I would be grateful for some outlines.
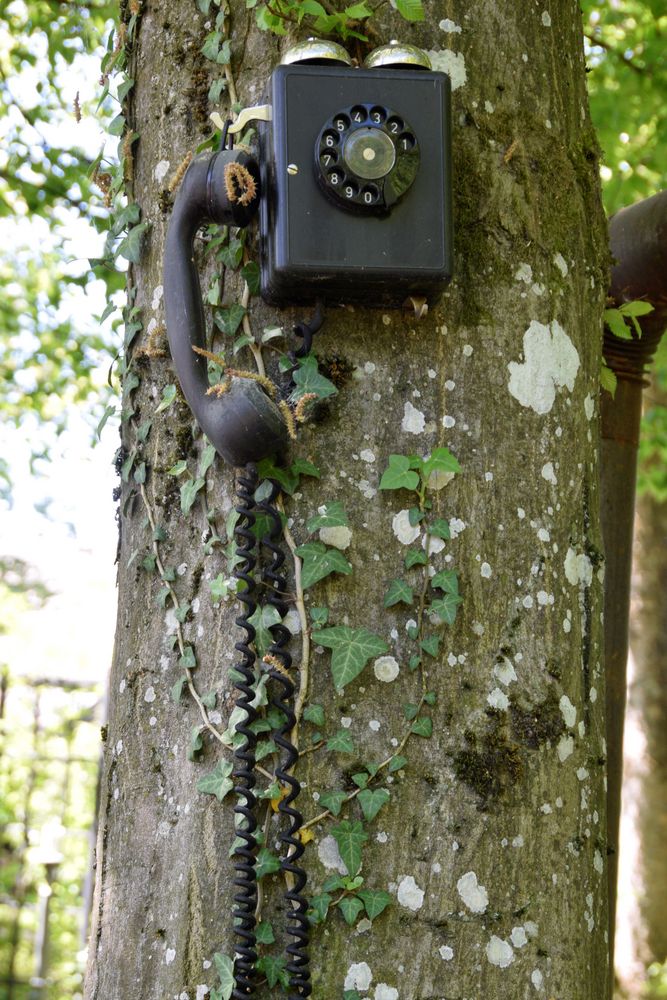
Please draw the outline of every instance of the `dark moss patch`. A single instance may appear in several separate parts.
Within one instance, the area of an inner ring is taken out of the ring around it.
[[[513,734],[519,743],[533,750],[539,749],[541,745],[548,741],[553,742],[558,739],[565,729],[565,725],[555,691],[551,689],[545,699],[537,705],[524,707],[513,701],[510,707],[510,715]]]
[[[465,735],[469,746],[454,756],[454,769],[457,777],[475,790],[485,804],[499,796],[514,785],[523,775],[523,763],[519,746],[506,738],[498,719],[493,718],[491,729],[480,738],[468,730]]]

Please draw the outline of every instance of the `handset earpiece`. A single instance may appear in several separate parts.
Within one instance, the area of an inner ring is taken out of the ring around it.
[[[207,360],[194,349],[205,349],[205,321],[200,284],[193,253],[194,236],[204,221],[239,227],[248,225],[260,205],[260,177],[258,163],[245,153],[230,148],[196,158],[188,168],[177,194],[167,236],[164,261],[164,296],[167,333],[172,356],[183,393],[202,430],[224,460],[237,467],[279,454],[286,449],[288,438],[287,428],[278,408],[254,380],[234,377],[224,396],[208,395]]]

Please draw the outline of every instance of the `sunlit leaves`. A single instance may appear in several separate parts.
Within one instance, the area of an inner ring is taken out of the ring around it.
[[[365,628],[355,628],[339,625],[313,632],[313,641],[332,650],[331,666],[334,684],[337,689],[342,689],[359,675],[370,658],[379,656],[387,652],[388,647],[385,641]]]

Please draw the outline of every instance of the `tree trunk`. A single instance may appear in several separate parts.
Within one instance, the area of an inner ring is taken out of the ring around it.
[[[639,898],[641,918],[641,938],[638,942],[638,949],[646,964],[664,961],[667,954],[667,901],[665,893],[667,882],[667,860],[664,849],[667,826],[667,756],[664,737],[667,714],[665,675],[667,659],[667,636],[665,632],[665,595],[667,591],[667,567],[664,556],[667,533],[667,504],[646,491],[638,500],[636,526],[637,548],[635,582],[635,607],[633,617],[632,648],[635,665],[634,679],[631,691],[631,704],[645,741],[644,765],[637,773],[638,832],[640,840],[639,866],[642,889]],[[654,379],[650,393],[652,406],[664,406],[667,400]]]
[[[423,566],[405,570],[407,511],[414,494],[377,489],[390,453],[425,455],[447,445],[460,461],[462,475],[428,494],[455,536],[430,558],[435,569],[457,569],[463,601],[454,626],[444,628],[437,656],[422,655],[434,735],[407,737],[404,767],[370,786],[388,788],[392,797],[366,829],[362,874],[365,889],[387,890],[394,900],[372,925],[360,915],[349,928],[336,905],[312,932],[313,997],[340,998],[344,988],[380,1000],[553,997],[602,1000],[607,992],[604,688],[601,641],[602,561],[598,514],[598,406],[601,316],[607,285],[606,233],[597,180],[597,146],[588,114],[579,8],[570,0],[538,5],[433,1],[423,24],[410,26],[389,8],[375,24],[379,39],[403,38],[431,50],[434,67],[452,73],[456,276],[440,305],[419,321],[401,312],[330,310],[314,350],[339,392],[300,433],[294,452],[317,465],[322,478],[305,478],[285,508],[298,545],[309,538],[304,522],[325,502],[340,500],[349,515],[351,576],[333,575],[307,591],[310,606],[328,606],[329,624],[368,629],[385,641],[401,672],[388,684],[394,663],[372,664],[339,695],[332,685],[329,651],[314,647],[308,701],[324,706],[326,739],[342,727],[354,740],[353,755],[321,749],[302,756],[296,770],[306,822],[322,811],[316,800],[326,791],[355,789],[351,776],[391,755],[408,730],[403,706],[422,703],[421,668],[408,668],[416,647],[405,628],[418,607],[382,604],[391,580],[405,577],[418,592],[429,585]],[[182,400],[156,413],[163,388],[175,379],[160,341],[162,256],[167,222],[165,182],[206,133],[208,86],[223,71],[200,55],[209,27],[194,5],[157,0],[143,10],[132,58],[130,122],[140,137],[134,147],[133,192],[152,228],[142,261],[129,275],[144,322],[130,364],[139,384],[127,394],[122,448],[146,464],[146,483],[124,482],[121,502],[120,599],[102,790],[96,893],[86,994],[88,1000],[202,998],[217,987],[213,953],[232,955],[232,805],[195,789],[226,753],[210,729],[224,729],[233,703],[234,600],[214,601],[209,584],[228,570],[223,549],[205,544],[219,533],[234,502],[233,470],[215,462],[187,517],[179,509],[179,480],[167,471],[184,458],[194,474],[204,445]],[[276,38],[258,31],[240,2],[232,11],[232,70],[241,103],[257,103],[279,50]],[[364,819],[355,800],[315,825],[305,854],[311,896],[340,863],[331,829],[342,820]],[[186,685],[179,705],[169,695],[183,671],[173,637],[195,648],[195,689],[218,695],[194,762],[187,757],[192,731],[203,717]],[[260,951],[279,955],[284,941],[280,880],[263,879],[264,912],[272,921],[278,942]],[[252,300],[251,327],[290,326],[299,317]],[[240,278],[228,270],[223,287],[227,303],[242,298]],[[151,571],[156,547],[171,590]],[[279,821],[269,812],[267,845],[276,841]],[[303,723],[299,743],[308,747],[314,726]]]

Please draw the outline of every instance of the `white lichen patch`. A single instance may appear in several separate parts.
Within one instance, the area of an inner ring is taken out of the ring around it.
[[[450,429],[454,427],[456,423],[455,418],[450,415],[445,415],[442,419],[442,426],[446,429]]]
[[[584,408],[587,419],[589,422],[593,417],[595,409],[595,403],[593,397],[589,393],[584,400]]]
[[[411,525],[409,519],[409,510],[403,509],[395,515],[392,521],[392,528],[395,536],[401,544],[406,545],[412,544],[420,534],[420,529],[419,525]]]
[[[532,282],[533,274],[531,265],[527,263],[521,263],[514,275],[514,280],[529,284]]]
[[[357,990],[361,992],[368,992],[372,981],[372,973],[370,968],[366,962],[360,963],[354,963],[349,966],[344,983],[344,990]]]
[[[376,986],[374,993],[374,1000],[398,1000],[399,994],[397,989],[384,983],[381,983]]]
[[[562,254],[556,253],[553,258],[554,263],[561,273],[563,277],[566,277],[568,273],[568,266]]]
[[[541,471],[541,475],[543,479],[553,485],[557,485],[557,479],[552,462],[548,462],[543,465]]]
[[[376,460],[375,455],[373,451],[369,449],[364,449],[360,451],[359,456],[361,460],[369,464],[373,464]]]
[[[500,711],[507,711],[509,707],[509,700],[506,694],[499,688],[495,688],[487,697],[487,703],[493,708]]]
[[[580,363],[578,352],[567,334],[556,320],[548,326],[533,320],[523,336],[523,363],[510,362],[508,368],[510,375],[508,386],[510,394],[524,407],[531,408],[538,414],[549,413],[555,401],[557,388],[565,387],[572,392]]]
[[[407,400],[404,405],[404,414],[401,427],[404,432],[414,434],[419,434],[423,432],[426,423],[424,414],[416,408]]]
[[[513,928],[510,937],[513,946],[518,949],[522,948],[528,944],[528,938],[525,930],[523,926],[520,925]]]
[[[531,981],[536,990],[541,990],[543,985],[543,975],[541,971],[535,968],[531,974]]]
[[[592,583],[593,571],[593,566],[588,556],[584,553],[577,553],[575,549],[569,546],[564,562],[564,567],[566,578],[573,586],[580,585],[587,587]]]
[[[467,74],[464,57],[462,53],[457,53],[448,49],[442,50],[429,50],[428,53],[433,70],[446,73],[450,77],[452,92],[465,85],[467,81]]]
[[[413,876],[405,876],[398,885],[397,898],[400,905],[413,911],[417,911],[422,907],[425,893],[416,883]]]
[[[459,535],[465,530],[466,526],[465,522],[461,519],[456,517],[450,519],[449,523],[450,533],[451,539],[455,539]]]
[[[551,17],[547,10],[542,12],[541,18],[542,24],[546,27],[550,27],[552,22],[551,21]]]
[[[457,890],[460,897],[468,909],[475,913],[484,913],[488,905],[488,894],[486,888],[478,883],[477,875],[473,871],[469,871],[459,878],[457,885]]]
[[[515,668],[511,661],[505,656],[502,661],[494,665],[493,672],[500,683],[506,686],[517,680],[517,676]]]
[[[577,713],[577,709],[571,702],[567,695],[563,695],[560,699],[559,704],[560,710],[566,725],[570,728],[574,727],[576,723]]]
[[[399,673],[400,669],[397,661],[392,655],[386,655],[380,657],[374,661],[374,673],[377,679],[385,683],[389,683],[395,680]]]
[[[593,861],[594,867],[598,874],[602,874],[604,870],[604,865],[602,856],[599,850],[596,849],[594,853],[594,857]]]
[[[344,550],[348,548],[351,542],[352,536],[352,532],[350,528],[346,526],[334,526],[332,527],[324,527],[319,530],[319,538],[324,543],[340,550]]]
[[[152,310],[155,311],[159,308],[163,295],[164,290],[162,285],[157,285],[154,290],[153,293],[151,305]]]
[[[348,874],[346,866],[340,855],[338,846],[333,836],[329,835],[321,840],[318,845],[318,858],[325,868],[334,870],[344,875]]]
[[[557,753],[560,761],[563,762],[569,758],[574,753],[574,739],[570,734],[562,736],[557,745]]]
[[[488,960],[491,964],[501,968],[507,968],[514,960],[514,952],[510,944],[506,941],[493,934],[486,947],[486,955]]]
[[[196,996],[195,1000],[205,1000],[205,997],[209,995],[211,989],[205,984],[201,984],[196,986]]]
[[[451,961],[454,956],[454,952],[452,948],[448,946],[442,945],[438,950],[441,958],[445,961]]]
[[[447,33],[462,33],[462,28],[449,18],[445,18],[439,22],[439,26],[441,30]]]
[[[172,948],[167,948],[165,952],[165,964],[168,965],[172,964],[176,956],[176,950]]]
[[[297,635],[301,633],[301,620],[298,612],[295,608],[291,608],[287,613],[282,622],[289,631],[291,635]]]
[[[483,578],[487,579],[491,578],[492,574],[492,568],[488,562],[482,562],[480,569],[480,573]]]
[[[156,694],[153,686],[149,686],[146,690],[144,694],[144,701],[150,704],[156,700]]]
[[[170,161],[163,159],[157,163],[154,169],[154,178],[159,184],[163,181],[169,170],[170,166]]]

